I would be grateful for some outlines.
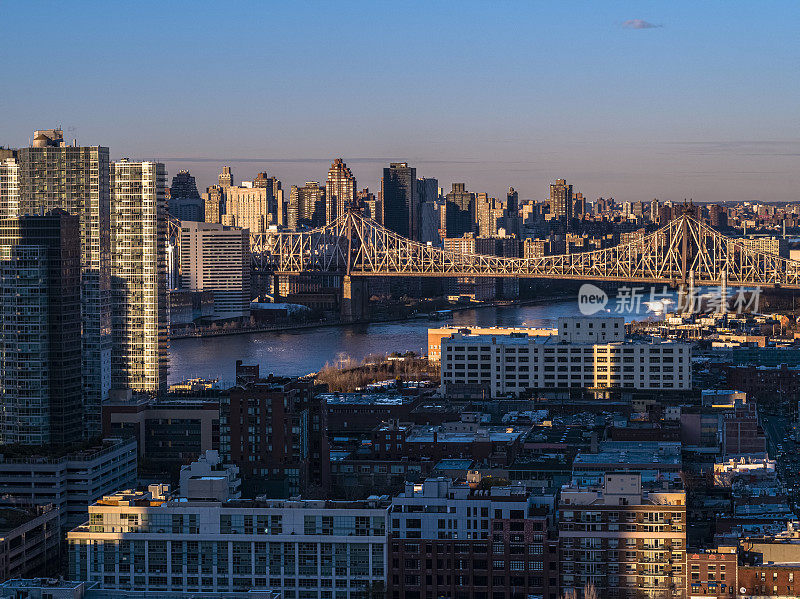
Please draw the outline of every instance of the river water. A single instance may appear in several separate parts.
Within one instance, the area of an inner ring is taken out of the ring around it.
[[[575,299],[538,305],[487,307],[454,312],[452,320],[413,319],[409,321],[314,328],[289,332],[257,333],[201,338],[176,339],[171,342],[169,383],[173,383],[196,377],[217,378],[225,385],[232,385],[235,377],[235,362],[238,358],[247,364],[259,363],[262,375],[300,376],[317,371],[328,363],[335,364],[344,355],[360,360],[367,355],[410,351],[425,353],[428,328],[447,325],[518,326],[544,327],[555,326],[557,317],[581,315]],[[611,298],[604,312],[608,315],[624,315],[627,321],[655,317],[643,304],[637,310],[618,312],[620,306],[615,298]]]

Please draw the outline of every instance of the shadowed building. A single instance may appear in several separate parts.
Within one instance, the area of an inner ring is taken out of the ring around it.
[[[110,165],[108,148],[96,146],[89,147],[65,146],[62,130],[35,131],[32,147],[18,149],[19,173],[19,214],[42,214],[59,207],[79,218],[81,250],[82,328],[81,337],[83,345],[83,388],[87,437],[94,437],[100,433],[100,403],[107,398],[111,379],[111,286],[110,225]]]
[[[385,227],[405,237],[415,240],[419,240],[420,210],[417,192],[416,169],[404,163],[391,163],[389,167],[383,169],[383,177],[381,183],[381,195],[383,215],[382,222]]]
[[[0,220],[0,314],[3,326],[0,330],[0,401],[4,409],[0,412],[0,444],[63,445],[82,438],[84,416],[81,379],[80,241],[78,218],[59,209],[44,216],[25,216]]]

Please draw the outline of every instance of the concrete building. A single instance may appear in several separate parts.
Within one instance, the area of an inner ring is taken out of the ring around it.
[[[50,574],[58,572],[60,549],[60,511],[52,505],[31,506],[19,505],[5,505],[0,503],[0,581],[27,576]]]
[[[78,217],[80,225],[82,281],[82,351],[83,373],[82,379],[85,413],[85,435],[90,438],[100,434],[100,403],[107,398],[111,383],[111,296],[110,213],[110,164],[108,147],[94,147],[66,146],[61,129],[35,131],[31,147],[17,150],[19,165],[19,214],[42,214],[58,207]]]
[[[82,390],[81,303],[81,256],[78,218],[58,208],[43,216],[25,216],[0,219],[0,319],[4,325],[0,329],[0,400],[3,408],[0,412],[0,444],[49,445],[61,446],[83,438],[85,417]]]
[[[215,315],[221,318],[245,317],[249,315],[251,289],[250,272],[250,242],[248,230],[244,230],[211,223],[183,222],[181,232],[181,260],[182,268],[181,283],[183,288],[193,291],[213,291]]]
[[[225,214],[225,194],[223,189],[219,185],[215,185],[208,188],[202,195],[204,221],[210,223],[221,223],[222,216]]]
[[[220,501],[226,501],[230,499],[239,499],[241,495],[240,489],[239,468],[234,465],[222,463],[218,451],[208,450],[195,461],[180,468],[180,496],[189,499],[204,499]]]
[[[147,461],[162,472],[175,470],[188,461],[195,460],[206,451],[219,449],[219,393],[172,393],[155,397],[145,394],[132,395],[129,391],[112,391],[111,397],[103,406],[103,431],[106,436],[123,437],[132,437],[136,439],[140,457],[147,456]]]
[[[133,484],[136,480],[137,466],[136,444],[134,439],[106,439],[101,443],[67,452],[53,452],[34,455],[5,447],[0,458],[0,486],[6,499],[13,502],[43,505],[52,504],[60,510],[61,526],[70,527],[85,521],[87,506],[104,495]]]
[[[740,246],[747,250],[780,256],[785,258],[789,258],[789,245],[786,239],[775,237],[747,237],[743,238],[730,239],[727,243]]]
[[[616,341],[595,343],[562,341],[552,337],[532,337],[525,334],[495,335],[473,335],[457,333],[441,340],[441,367],[443,392],[450,393],[458,389],[471,389],[475,394],[496,397],[521,393],[528,389],[585,387],[594,388],[670,389],[691,389],[691,345],[683,343],[634,341]],[[614,321],[600,318],[588,323],[595,330],[607,329],[612,335]],[[559,327],[559,335],[571,333]]]
[[[261,233],[266,232],[270,224],[273,224],[274,214],[277,212],[272,187],[238,186],[225,187],[225,212],[221,220],[227,225],[249,230],[250,233]]]
[[[88,508],[88,522],[68,532],[70,579],[94,582],[105,589],[169,592],[244,592],[251,588],[281,591],[284,597],[352,599],[366,596],[370,586],[385,583],[387,567],[387,526],[389,497],[373,497],[364,501],[340,502],[319,500],[287,501],[265,499],[216,501],[184,499],[169,495],[163,485],[152,485],[148,492],[125,491],[104,497]]]
[[[594,585],[600,597],[634,598],[642,596],[654,598],[665,596],[684,597],[686,577],[686,493],[681,490],[644,490],[639,473],[606,473],[602,485],[589,487],[571,486],[562,487],[559,506],[560,580],[562,591],[581,590],[588,582]]]
[[[222,171],[218,176],[218,184],[221,188],[225,189],[234,185],[234,181],[232,172],[231,167],[227,166],[223,166]]]
[[[350,170],[341,158],[336,158],[332,164],[328,172],[326,187],[326,223],[328,224],[344,214],[356,197],[356,180]]]
[[[545,328],[517,327],[469,327],[447,326],[446,327],[432,328],[428,329],[428,360],[434,362],[439,362],[441,358],[441,345],[442,339],[451,337],[453,334],[460,333],[470,335],[490,335],[494,336],[511,335],[512,333],[523,334],[530,336],[542,336],[546,337],[556,335],[559,329]]]
[[[400,163],[390,163],[389,167],[383,169],[383,176],[381,180],[381,197],[382,215],[381,222],[387,228],[405,237],[415,240],[419,240],[420,214],[420,203],[417,190],[416,168],[410,166],[405,162]]]
[[[161,162],[133,162],[122,160],[111,165],[113,185],[111,204],[112,289],[112,387],[144,392],[165,392],[167,387],[169,313],[167,301],[166,243],[167,237],[166,168]]]
[[[558,590],[556,574],[557,556],[548,534],[551,524],[554,497],[541,498],[538,503],[520,486],[495,486],[482,490],[476,486],[443,478],[430,478],[419,484],[407,483],[404,491],[392,500],[391,515],[389,589],[391,599],[418,599],[426,597],[540,597],[556,599]]]

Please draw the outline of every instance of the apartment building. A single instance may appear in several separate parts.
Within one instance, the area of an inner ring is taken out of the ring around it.
[[[70,579],[96,583],[105,589],[132,590],[159,592],[243,592],[253,588],[280,591],[285,599],[366,599],[369,589],[384,582],[386,577],[388,497],[372,497],[364,501],[342,502],[319,500],[291,501],[230,499],[226,501],[186,498],[170,495],[166,485],[151,485],[148,491],[125,491],[104,497],[88,508],[89,521],[68,533]]]
[[[532,597],[555,599],[558,595],[555,544],[548,535],[551,523],[553,497],[541,498],[538,503],[520,486],[491,486],[481,490],[479,483],[471,485],[446,478],[430,478],[421,483],[406,483],[405,491],[392,499],[388,586],[390,599],[423,599],[427,597],[517,599]]]
[[[670,489],[644,490],[640,473],[606,473],[602,485],[585,487],[572,484],[562,488],[559,509],[560,579],[562,592],[582,589],[588,582],[594,585],[601,598],[663,597],[685,597],[686,572],[686,491]]]
[[[166,392],[167,384],[169,312],[167,302],[167,266],[166,262],[167,228],[166,173],[165,164],[154,162],[132,162],[125,159],[111,164],[112,189],[111,200],[112,295],[112,387],[152,393]]]
[[[310,488],[315,488],[317,493],[324,493],[327,488],[330,463],[327,433],[326,401],[314,394],[312,380],[271,377],[260,378],[258,366],[243,366],[237,361],[237,385],[220,398],[220,449],[225,462],[240,464],[245,495],[251,497],[264,494],[274,497],[286,497],[308,493]]]
[[[462,394],[468,392],[495,397],[521,393],[530,388],[562,388],[585,387],[592,388],[673,389],[687,390],[691,388],[691,346],[685,343],[633,341],[616,341],[600,343],[562,341],[558,339],[565,334],[560,327],[558,337],[532,337],[526,334],[514,333],[507,335],[473,335],[457,333],[441,341],[441,367],[443,391]],[[595,326],[602,325],[601,319],[595,319]]]

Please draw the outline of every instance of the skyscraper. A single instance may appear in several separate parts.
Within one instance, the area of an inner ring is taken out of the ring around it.
[[[508,235],[513,235],[520,236],[521,222],[519,211],[519,199],[518,192],[512,187],[510,187],[507,193],[506,209],[507,209],[506,227]]]
[[[381,198],[383,214],[382,222],[385,227],[396,232],[401,235],[415,240],[419,239],[420,214],[419,201],[417,196],[416,169],[404,163],[390,163],[389,167],[383,169],[383,177],[381,183]]]
[[[204,221],[211,223],[220,223],[222,215],[225,214],[225,195],[222,188],[218,185],[212,185],[202,196],[204,207]]]
[[[345,213],[346,210],[355,199],[356,185],[356,180],[347,166],[341,158],[336,158],[329,169],[326,188],[326,223],[329,223]]]
[[[418,200],[420,204],[424,204],[426,202],[433,202],[439,199],[439,189],[438,180],[434,178],[421,178],[417,180],[417,190]]]
[[[25,216],[0,219],[0,319],[4,325],[0,329],[0,405],[0,444],[62,445],[82,438],[84,410],[82,394],[81,295],[81,255],[79,218],[57,209],[43,216]]]
[[[168,318],[166,268],[167,219],[166,186],[166,169],[162,163],[121,161],[112,164],[111,238],[112,252],[112,385],[116,388],[127,388],[142,392],[165,392],[167,388],[168,342]]]
[[[186,170],[181,170],[173,177],[170,189],[169,203],[169,213],[179,220],[202,221],[204,218],[204,204],[197,189],[195,178]]]
[[[466,191],[464,183],[453,183],[451,192],[446,195],[446,237],[451,238],[460,238],[466,233],[474,232],[476,225],[475,194]]]
[[[550,212],[553,218],[563,222],[565,226],[568,226],[573,217],[573,202],[572,185],[568,185],[564,179],[558,179],[555,184],[550,184]]]
[[[274,204],[272,197],[272,189],[267,187],[244,187],[230,186],[225,189],[226,198],[225,205],[225,216],[229,218],[223,222],[229,225],[247,229],[252,233],[261,233],[265,231],[270,223],[271,208]]]
[[[195,177],[193,177],[188,170],[181,170],[173,177],[170,192],[170,198],[200,198],[196,183]]]
[[[267,172],[259,172],[253,182],[253,187],[258,188],[266,188],[270,190],[271,196],[269,200],[269,205],[270,215],[268,220],[269,224],[275,225],[286,226],[286,207],[284,203],[284,198],[281,181],[274,177],[268,176]]]
[[[81,246],[82,294],[83,396],[86,415],[85,432],[90,438],[99,435],[101,430],[100,409],[102,400],[107,398],[111,379],[111,291],[109,150],[105,147],[93,147],[65,146],[62,130],[35,131],[32,147],[18,150],[19,170],[19,214],[41,214],[59,207],[79,218]]]
[[[220,187],[224,189],[233,185],[233,177],[231,167],[227,166],[223,166],[222,172],[218,176],[218,183]]]
[[[326,188],[320,186],[318,182],[311,181],[300,187],[296,186],[291,187],[288,211],[288,228],[295,229],[302,226],[311,227],[325,225],[325,200]]]

